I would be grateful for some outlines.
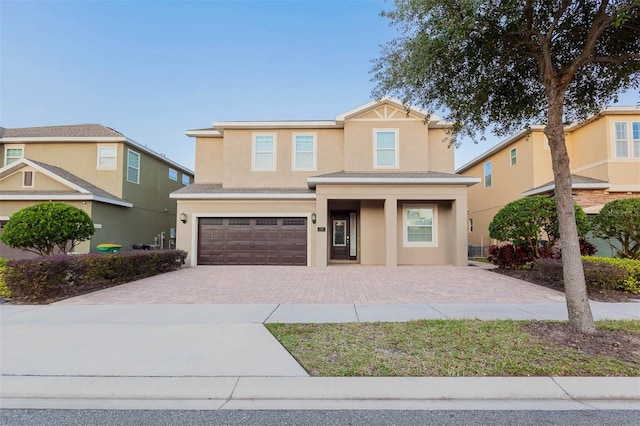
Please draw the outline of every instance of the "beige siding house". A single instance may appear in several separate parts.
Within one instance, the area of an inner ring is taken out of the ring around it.
[[[170,194],[178,203],[178,247],[189,252],[190,265],[245,264],[275,264],[325,266],[331,263],[355,263],[371,265],[441,264],[466,265],[467,188],[481,179],[454,174],[454,154],[444,141],[448,124],[415,108],[406,108],[397,100],[386,99],[366,104],[326,121],[250,122],[214,122],[212,128],[187,131],[196,141],[195,183]]]
[[[611,107],[583,122],[570,125],[565,128],[566,142],[570,159],[574,199],[588,214],[597,214],[606,202],[619,198],[640,197],[640,107]],[[481,178],[483,183],[469,188],[468,240],[471,245],[482,246],[497,243],[490,239],[488,229],[493,216],[507,203],[520,198],[537,194],[552,194],[555,187],[548,142],[541,126],[533,126],[529,131],[523,131],[514,135],[458,169],[457,173],[463,176]]]
[[[0,128],[0,229],[13,213],[25,207],[48,200],[64,202],[85,210],[95,223],[96,231],[92,239],[76,248],[78,252],[93,252],[100,243],[120,243],[124,250],[131,249],[133,244],[147,244],[167,248],[175,246],[176,201],[169,198],[169,193],[193,182],[193,172],[110,128],[97,124],[22,128]],[[28,256],[25,252],[12,250],[0,242],[0,257],[18,258]]]

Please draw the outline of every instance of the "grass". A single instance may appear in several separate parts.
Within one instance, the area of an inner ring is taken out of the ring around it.
[[[401,323],[292,324],[268,324],[267,328],[300,363],[311,376],[640,376],[640,362],[630,362],[602,355],[589,355],[569,346],[554,345],[539,339],[524,330],[529,321],[431,320]],[[600,329],[615,330],[640,335],[640,321],[606,321],[597,323]]]

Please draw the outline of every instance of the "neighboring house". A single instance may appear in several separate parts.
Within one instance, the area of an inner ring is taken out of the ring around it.
[[[609,201],[621,198],[640,197],[640,107],[610,107],[585,121],[565,126],[566,143],[569,155],[574,199],[592,218]],[[520,198],[537,194],[552,194],[555,188],[549,146],[542,126],[534,126],[529,130],[524,130],[514,135],[458,169],[457,173],[464,176],[482,178],[482,183],[469,189],[468,238],[472,246],[485,246],[497,242],[490,239],[488,228],[493,217],[505,204]],[[600,254],[611,254],[608,244],[598,244]]]
[[[190,265],[235,264],[273,264],[325,266],[329,263],[355,263],[393,266],[407,264],[467,264],[466,244],[467,187],[480,179],[454,175],[454,153],[444,140],[450,124],[415,108],[407,108],[395,99],[371,102],[339,116],[335,120],[311,121],[215,122],[211,128],[187,131],[188,135],[196,138],[195,183],[170,195],[178,201],[178,247],[189,252]]]
[[[176,201],[169,198],[169,193],[193,182],[193,172],[139,144],[114,130],[98,124],[21,128],[0,128],[0,230],[13,213],[25,207],[44,201],[58,201],[68,203],[86,211],[95,223],[95,234],[91,240],[81,244],[76,248],[77,252],[94,252],[99,243],[120,243],[124,250],[130,250],[133,244],[147,244],[167,248],[175,246]],[[30,257],[28,253],[11,249],[0,242],[0,257]]]

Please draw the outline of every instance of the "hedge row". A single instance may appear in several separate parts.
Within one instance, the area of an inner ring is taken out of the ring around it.
[[[112,254],[60,255],[32,259],[7,261],[3,280],[12,293],[12,297],[26,302],[37,303],[65,297],[69,297],[99,288],[104,288],[179,269],[184,262],[187,254],[181,250],[160,250],[156,251],[137,251]]]
[[[623,290],[634,293],[640,293],[640,260],[617,258],[604,258],[589,256],[585,256],[583,259],[590,262],[601,264],[609,265],[623,269],[627,272],[628,275],[622,283]]]
[[[584,272],[587,288],[597,288],[609,290],[625,291],[633,293],[640,293],[640,280],[636,279],[640,276],[633,276],[627,268],[640,272],[640,261],[635,261],[627,259],[597,258],[584,256],[583,261]],[[551,282],[563,283],[563,274],[562,261],[559,259],[539,259],[533,262],[532,266],[534,273],[539,279]],[[629,264],[625,267],[616,264],[619,261],[625,261],[636,262],[636,265]]]
[[[1,258],[0,259],[0,298],[9,298],[11,297],[11,293],[7,286],[6,285],[3,278],[5,266],[7,259]]]

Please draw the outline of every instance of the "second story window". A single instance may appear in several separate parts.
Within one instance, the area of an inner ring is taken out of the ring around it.
[[[614,149],[616,158],[640,158],[640,122],[614,122]]]
[[[185,186],[190,184],[190,177],[187,175],[183,173],[182,176],[182,184],[185,185]]]
[[[10,164],[22,158],[24,154],[24,148],[22,147],[11,147],[7,146],[6,148],[5,146],[5,166]]]
[[[253,147],[252,170],[257,171],[276,171],[276,139],[275,134],[254,134],[253,139]]]
[[[174,180],[172,181],[177,181],[178,174],[177,170],[170,168],[169,169],[169,179]]]
[[[374,130],[374,168],[398,168],[398,131],[394,129],[395,130]]]
[[[140,176],[140,154],[136,152],[129,149],[127,156],[127,181],[132,183],[139,184]]]
[[[293,134],[293,170],[316,170],[316,147],[315,134]]]
[[[492,186],[492,162],[490,161],[484,164],[484,188],[488,188]]]
[[[115,170],[117,167],[117,146],[98,146],[97,170]]]
[[[515,147],[510,150],[510,164],[511,166],[515,166],[517,163],[517,147],[516,149]]]

